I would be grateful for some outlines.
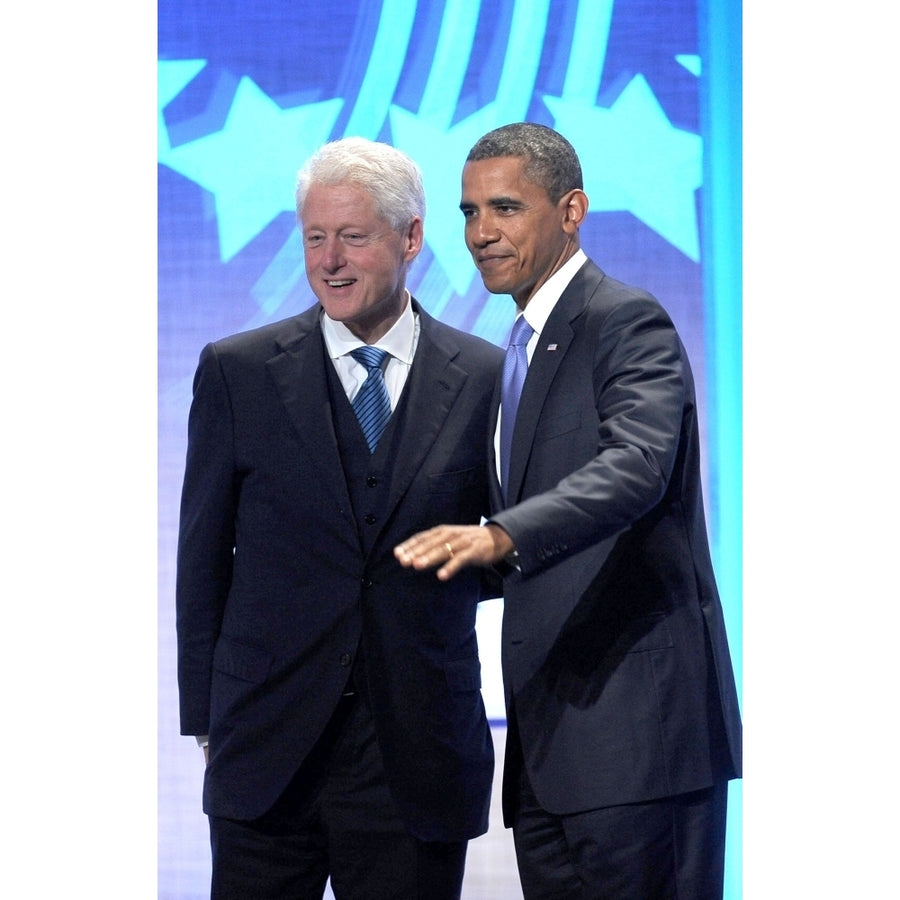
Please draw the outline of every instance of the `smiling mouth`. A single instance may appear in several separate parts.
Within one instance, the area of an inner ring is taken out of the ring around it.
[[[346,287],[354,283],[355,279],[339,279],[335,280],[326,280],[326,283],[329,287],[334,288]]]

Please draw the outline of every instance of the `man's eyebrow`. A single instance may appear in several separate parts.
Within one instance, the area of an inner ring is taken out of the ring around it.
[[[505,196],[491,198],[487,200],[486,205],[497,208],[502,207],[507,207],[512,206],[517,207],[525,205],[520,199]],[[467,201],[463,201],[459,204],[461,210],[471,209],[475,208],[477,204]]]

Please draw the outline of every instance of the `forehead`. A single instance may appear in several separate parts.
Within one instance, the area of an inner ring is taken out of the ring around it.
[[[315,183],[310,186],[303,205],[301,220],[304,227],[330,227],[376,220],[374,201],[368,190],[353,182],[342,182],[334,184]]]
[[[518,157],[498,157],[489,159],[467,162],[463,168],[462,183],[463,200],[487,202],[503,198],[520,197],[536,200],[543,198],[550,200],[545,190],[525,177],[525,161]]]

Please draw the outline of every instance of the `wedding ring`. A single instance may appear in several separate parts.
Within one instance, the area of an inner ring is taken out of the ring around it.
[[[444,543],[450,558],[453,558],[454,554],[454,552],[452,546],[448,543]]]

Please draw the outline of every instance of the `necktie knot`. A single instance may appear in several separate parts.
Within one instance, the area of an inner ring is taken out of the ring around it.
[[[508,344],[510,346],[520,347],[526,345],[534,333],[534,331],[527,321],[524,316],[519,316],[512,328]]]
[[[351,356],[358,362],[367,368],[370,372],[376,368],[381,369],[385,359],[388,355],[387,351],[373,346],[366,345],[351,351]]]

